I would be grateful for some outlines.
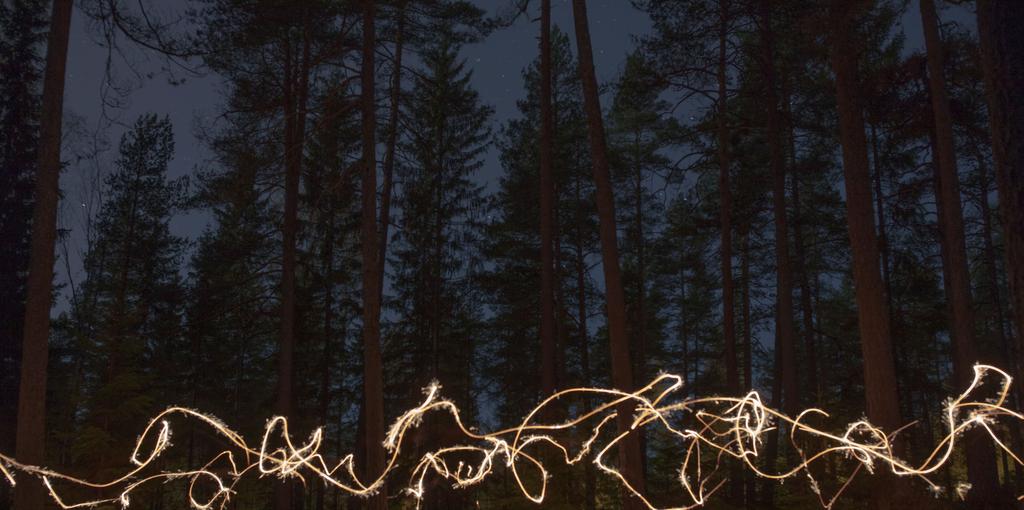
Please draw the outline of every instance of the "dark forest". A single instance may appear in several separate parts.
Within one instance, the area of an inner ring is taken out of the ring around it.
[[[1024,0],[0,0],[0,510],[82,508],[311,510],[456,509],[1020,509],[1024,490],[1024,398],[1014,380],[1024,367]]]

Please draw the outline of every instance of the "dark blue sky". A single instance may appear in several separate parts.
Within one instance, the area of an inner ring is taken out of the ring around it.
[[[203,160],[206,154],[193,135],[195,120],[215,113],[221,97],[216,76],[189,78],[181,85],[170,85],[163,75],[141,80],[129,73],[126,65],[115,54],[114,61],[115,75],[136,85],[122,108],[106,108],[106,114],[118,122],[129,123],[141,113],[152,112],[171,115],[178,144],[173,169],[175,174],[188,172],[194,164]],[[467,46],[463,53],[474,73],[474,86],[479,90],[483,100],[495,108],[497,122],[501,123],[515,115],[515,103],[522,95],[520,72],[537,55],[537,25],[522,17],[514,26],[496,33],[481,43]],[[69,111],[88,120],[87,126],[96,130],[102,113],[101,96],[107,52],[99,45],[87,20],[76,11],[69,55],[66,107]],[[631,45],[632,36],[649,30],[649,22],[645,14],[632,8],[628,0],[591,0],[589,8],[595,49],[595,60],[601,80],[613,78]],[[571,6],[569,0],[553,0],[553,23],[571,31]],[[157,57],[147,61],[145,52],[129,51],[129,57],[145,71],[158,71],[161,63]],[[187,3],[181,0],[153,3],[161,6],[160,11],[172,16]],[[494,8],[505,5],[507,0],[476,0],[481,7]],[[116,125],[109,128],[109,138],[114,143],[121,130]]]
[[[62,214],[63,227],[71,229],[68,258],[74,280],[80,279],[80,250],[84,248],[84,211],[98,205],[89,185],[96,168],[103,169],[115,157],[116,145],[125,124],[130,124],[140,113],[151,112],[169,115],[174,125],[177,151],[171,166],[171,176],[185,175],[206,161],[208,153],[195,136],[196,127],[216,114],[221,100],[219,81],[215,76],[190,77],[181,85],[171,85],[160,71],[162,61],[139,50],[129,50],[127,55],[142,71],[156,73],[153,78],[134,76],[119,55],[113,55],[112,68],[116,77],[131,85],[131,90],[119,106],[103,108],[102,103],[104,77],[108,54],[97,42],[97,35],[80,11],[75,11],[70,42],[65,106],[68,116],[77,119],[78,133],[70,138],[64,159],[70,159],[97,135],[107,138],[110,149],[98,157],[99,166],[87,161],[72,165],[62,177],[62,185],[67,197]],[[473,83],[484,101],[495,109],[495,128],[516,115],[516,101],[523,96],[521,72],[537,55],[537,24],[523,17],[514,26],[496,33],[480,43],[465,47],[463,54],[473,72]],[[598,77],[604,83],[614,78],[632,47],[634,36],[645,34],[651,26],[647,16],[633,8],[629,0],[590,0],[588,4]],[[177,218],[171,225],[176,234],[195,238],[209,222],[205,214],[191,213]],[[903,21],[909,52],[922,47],[917,2],[908,8]],[[573,28],[570,0],[553,0],[553,22],[568,32]],[[187,0],[147,1],[168,19],[181,12]],[[480,179],[492,184],[500,172],[496,151],[491,151]],[[973,14],[960,7],[944,9],[943,19],[954,19],[969,26],[973,23]],[[482,8],[493,10],[508,5],[508,0],[475,0]]]
[[[165,75],[160,73],[162,60],[139,50],[127,50],[127,59],[144,72],[156,73],[151,79],[132,74],[120,55],[112,55],[114,77],[131,87],[130,95],[120,98],[118,106],[103,106],[104,79],[108,56],[89,21],[76,9],[73,20],[69,52],[65,110],[78,127],[64,156],[91,148],[93,136],[105,137],[111,148],[98,157],[101,169],[116,157],[116,146],[126,124],[131,124],[138,115],[148,112],[169,115],[174,125],[176,150],[170,169],[171,176],[187,175],[208,159],[209,153],[195,137],[196,126],[207,122],[217,111],[222,98],[217,76],[189,77],[182,84],[171,85]],[[523,96],[521,72],[536,56],[538,24],[522,17],[514,26],[496,33],[480,43],[465,47],[463,54],[473,72],[473,82],[484,102],[495,108],[495,128],[516,115],[516,101]],[[628,0],[590,0],[589,10],[597,70],[602,81],[613,78],[632,45],[632,35],[645,33],[650,27],[646,14],[633,9]],[[61,213],[63,227],[71,229],[68,257],[74,279],[80,281],[80,262],[84,246],[84,212],[98,205],[90,185],[96,166],[88,160],[72,165],[62,177],[62,186],[68,198]],[[172,224],[175,234],[195,238],[208,223],[208,216],[200,213],[180,215]],[[568,31],[572,28],[571,3],[567,0],[553,0],[553,22]],[[149,3],[168,20],[181,12],[187,0],[163,0]],[[480,178],[492,183],[500,172],[496,151],[491,151]],[[475,0],[478,5],[491,11],[507,5],[507,0]]]

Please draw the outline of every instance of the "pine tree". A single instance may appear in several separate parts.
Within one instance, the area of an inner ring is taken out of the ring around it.
[[[628,56],[624,72],[616,86],[609,116],[609,143],[611,147],[613,178],[616,184],[618,221],[626,228],[622,244],[624,280],[630,313],[631,344],[634,348],[635,383],[646,384],[650,372],[647,367],[650,355],[655,354],[662,340],[658,322],[659,306],[651,275],[653,236],[661,229],[662,203],[656,191],[670,174],[671,162],[666,155],[671,149],[679,127],[673,118],[662,115],[670,106],[660,98],[662,90],[647,78],[650,74],[649,64],[638,54]]]
[[[372,0],[363,0],[362,5],[362,37],[360,75],[361,151],[361,221],[362,303],[363,389],[363,423],[365,434],[365,456],[361,474],[368,483],[383,473],[385,466],[385,452],[383,448],[384,428],[384,375],[380,329],[381,293],[376,287],[382,281],[378,273],[383,263],[377,250],[379,241],[377,228],[376,187],[377,166],[376,161],[376,103],[375,99],[376,7]],[[382,486],[369,498],[368,507],[372,510],[383,510],[386,506],[386,486]]]
[[[608,329],[613,387],[621,391],[631,391],[633,387],[632,365],[626,319],[626,308],[621,274],[614,206],[614,199],[610,175],[606,135],[600,102],[586,4],[586,0],[574,0],[572,6],[581,82],[590,143],[596,203],[598,212]],[[643,493],[645,489],[643,455],[638,434],[630,434],[632,414],[629,404],[623,404],[618,411],[617,422],[619,433],[626,435],[619,444],[619,468],[634,492]],[[622,504],[626,508],[638,508],[641,503],[624,488],[620,491]]]
[[[792,273],[789,252],[788,215],[786,195],[786,171],[783,148],[781,115],[776,80],[775,53],[771,12],[772,7],[770,0],[762,0],[759,9],[761,57],[761,63],[764,80],[764,93],[766,116],[765,135],[768,140],[770,165],[772,174],[773,211],[775,230],[777,289],[776,293],[778,306],[776,320],[779,334],[776,338],[776,349],[780,350],[783,408],[789,415],[797,414],[801,400],[798,390],[795,342],[793,319]]]
[[[1018,3],[993,0],[978,0],[977,16],[982,65],[984,76],[993,157],[1000,200],[999,206],[1003,229],[1006,237],[1005,246],[1011,303],[1018,342],[1024,337],[1024,265],[1024,235],[1020,226],[1024,221],[1024,172],[1020,171],[1024,163],[1024,145],[1019,141],[1024,130],[1020,93],[1024,86],[1024,82],[1020,59],[1015,57],[1016,48],[1020,48],[1021,32],[1015,29],[1024,17],[1024,8]],[[1024,362],[1018,359],[1019,366],[1024,367]]]
[[[540,89],[540,62],[538,58],[523,70],[524,98],[517,102],[519,115],[506,123],[497,139],[503,171],[496,190],[490,196],[483,254],[489,269],[481,276],[481,287],[488,311],[486,350],[481,353],[487,368],[484,372],[488,398],[496,401],[495,419],[499,427],[516,424],[544,396],[537,376],[540,363],[539,352],[540,297],[536,290],[540,284],[540,252],[539,219],[535,204],[539,202],[539,189]],[[567,34],[555,26],[551,32],[553,173],[555,201],[553,248],[555,288],[555,337],[562,370],[557,375],[566,387],[589,386],[607,381],[606,359],[591,329],[593,318],[602,301],[590,270],[598,243],[589,152],[578,71]],[[552,497],[559,501],[564,496],[574,503],[581,497],[585,505],[594,505],[600,491],[592,464],[583,466],[582,485],[574,478],[565,492],[562,485]],[[566,402],[567,411],[586,409],[590,402]],[[553,475],[565,481],[573,473]]]
[[[185,179],[168,180],[166,167],[173,156],[174,146],[171,121],[151,114],[140,117],[121,139],[119,159],[105,181],[106,197],[96,221],[96,237],[84,260],[86,278],[81,287],[81,308],[76,315],[87,376],[83,383],[83,421],[74,453],[77,464],[91,466],[96,474],[109,475],[121,471],[130,456],[130,447],[142,421],[154,411],[176,400],[179,380],[176,376],[189,361],[180,354],[183,350],[181,303],[185,294],[178,270],[186,241],[171,234],[169,224],[172,214],[183,205]]]
[[[551,16],[551,7],[550,0],[541,0],[540,67],[540,114],[541,130],[539,139],[540,187],[540,236],[541,240],[540,253],[541,295],[540,299],[541,379],[542,395],[553,394],[558,387],[559,358],[555,328],[555,285],[554,227],[556,203],[555,185],[552,166],[554,153],[552,99]]]
[[[27,275],[30,251],[34,177],[38,144],[38,113],[42,65],[38,50],[44,26],[44,2],[37,1],[0,2],[0,141],[0,197],[0,238],[5,240],[0,246],[0,322],[8,326],[0,329],[0,417],[0,438],[0,451],[14,453],[18,390],[17,377],[20,371],[20,348],[22,339]],[[4,487],[0,489],[0,501],[8,501],[9,489]]]
[[[57,219],[65,73],[72,6],[71,0],[54,0],[51,12],[41,105],[32,224],[32,236],[26,290],[19,387],[17,429],[15,453],[24,463],[43,464],[45,452],[46,388],[53,272]],[[24,510],[42,507],[45,495],[40,484],[23,484],[15,491],[14,508]]]
[[[404,107],[409,139],[400,146],[404,163],[400,168],[400,231],[394,243],[394,321],[390,324],[385,347],[389,363],[388,394],[397,396],[396,409],[405,409],[418,400],[418,390],[434,380],[440,382],[446,395],[460,405],[465,419],[472,420],[479,387],[474,384],[476,343],[482,329],[477,280],[481,229],[485,211],[482,185],[473,177],[483,166],[483,155],[490,137],[488,125],[492,113],[469,83],[472,76],[459,56],[459,45],[448,28],[422,54],[423,68]],[[446,496],[439,490],[431,505],[455,504],[464,494]],[[433,441],[446,441],[442,429],[427,423]]]
[[[304,306],[320,312],[307,314],[302,326],[303,335],[311,340],[300,346],[299,357],[303,372],[316,375],[300,383],[300,393],[317,397],[300,400],[301,415],[315,416],[316,420],[306,420],[310,427],[324,426],[328,451],[338,451],[361,439],[353,436],[347,422],[362,400],[357,397],[360,388],[349,380],[361,362],[351,355],[348,339],[356,337],[359,311],[355,305],[360,301],[360,273],[352,269],[360,267],[359,197],[355,180],[360,148],[360,120],[355,110],[345,109],[343,99],[348,92],[339,76],[334,82],[340,85],[331,88],[319,99],[314,111],[320,112],[315,120],[307,163],[309,170],[305,210],[309,211],[310,247],[304,265],[308,268],[305,286]],[[318,510],[337,503],[339,491],[324,484],[314,484],[315,504]],[[332,503],[327,500],[328,492],[333,494]]]
[[[957,170],[956,151],[948,92],[945,83],[945,59],[939,28],[938,16],[933,0],[921,0],[920,7],[927,51],[927,62],[931,102],[934,119],[935,154],[937,198],[943,247],[943,265],[951,313],[950,327],[953,356],[954,377],[958,388],[966,388],[974,377],[969,368],[977,360],[970,278],[964,234],[964,219],[961,205],[959,175]],[[997,491],[998,475],[994,461],[994,450],[984,434],[976,430],[969,435],[967,453],[968,473],[972,486],[970,496],[972,508],[985,509]]]
[[[0,437],[12,439],[15,413],[22,421],[14,456],[98,480],[125,473],[131,442],[148,416],[171,402],[211,412],[248,438],[261,436],[268,416],[286,413],[294,441],[322,425],[321,452],[328,463],[352,452],[360,479],[374,481],[388,459],[381,443],[389,419],[421,402],[420,388],[436,379],[468,423],[489,431],[515,425],[557,387],[635,388],[660,370],[682,374],[687,398],[759,390],[769,405],[791,414],[810,404],[831,414],[814,420],[830,429],[863,417],[891,432],[901,427],[895,452],[911,461],[925,458],[948,431],[936,404],[963,385],[975,358],[1020,373],[1020,258],[1017,117],[1016,3],[978,0],[979,33],[939,19],[934,0],[921,1],[926,52],[914,52],[900,25],[908,6],[898,0],[637,0],[627,3],[649,15],[652,28],[624,53],[620,73],[600,89],[584,0],[573,0],[577,59],[569,36],[552,25],[561,3],[508,0],[493,20],[472,0],[200,1],[175,35],[159,16],[142,17],[115,0],[86,1],[85,11],[114,45],[120,35],[173,59],[195,58],[223,84],[223,105],[202,120],[199,135],[213,157],[193,170],[195,193],[166,175],[173,147],[168,120],[145,115],[124,138],[121,157],[108,173],[100,215],[90,215],[83,282],[68,259],[73,297],[55,320],[49,317],[55,229],[63,60],[71,2],[55,0],[44,97],[40,94],[43,0],[0,1],[0,187],[2,247],[0,317],[16,325],[0,332]],[[703,456],[699,468],[729,481],[720,491],[732,506],[806,506],[842,487],[845,500],[923,506],[881,463],[849,483],[849,458],[825,457],[808,468],[822,490],[816,495],[803,483],[759,482],[730,457]],[[231,505],[260,510],[405,505],[395,489],[422,454],[465,441],[439,412],[418,423],[382,489],[369,501],[317,480],[248,476],[235,487]],[[522,73],[522,98],[496,138],[462,48],[534,12],[540,3],[541,53]],[[679,505],[679,441],[653,425],[628,435],[615,465],[657,507]],[[590,461],[568,468],[536,447],[551,477],[544,505],[591,508],[636,505],[616,477],[600,476]],[[979,471],[979,460],[1003,482],[1024,480],[1012,457],[973,442],[979,428],[933,479],[951,490],[966,476],[971,502],[1001,494]],[[424,507],[518,507],[523,497],[499,465],[489,483],[452,491],[442,478],[428,475]],[[199,467],[224,447],[200,422],[172,422],[175,441],[153,468],[177,470]],[[767,432],[756,460],[768,472],[784,472],[799,460],[783,429]],[[23,412],[14,413],[11,400],[18,350],[6,336],[17,331],[22,308],[26,313]],[[152,484],[133,495],[132,506],[184,507],[184,493],[172,484]],[[189,206],[211,222],[192,245],[170,233],[171,218]],[[543,421],[587,413],[598,399],[567,397]],[[39,484],[18,484],[22,509],[41,507]],[[574,447],[586,439],[587,425],[556,433]],[[1006,427],[1007,445],[1017,452],[1024,444],[1020,427]],[[798,446],[810,453],[826,442],[797,434]],[[496,184],[486,169],[496,146],[501,168]],[[635,410],[624,406],[618,413],[620,431]],[[952,490],[931,505],[958,505]]]
[[[275,307],[275,270],[267,261],[275,258],[276,210],[272,187],[264,185],[275,180],[275,163],[280,153],[273,145],[264,145],[254,150],[243,123],[231,124],[210,141],[215,156],[210,167],[199,172],[191,205],[212,216],[212,224],[199,237],[189,265],[189,306],[186,312],[188,341],[194,357],[190,393],[197,407],[207,409],[243,430],[258,431],[262,424],[256,416],[266,409],[267,399],[252,399],[247,396],[273,394],[271,366],[260,353],[272,351],[276,341],[276,324],[271,320]]]
[[[612,176],[615,185],[617,221],[625,230],[622,240],[623,280],[627,305],[634,384],[638,386],[648,383],[651,361],[659,358],[663,339],[661,309],[666,304],[659,287],[653,286],[653,233],[661,230],[662,203],[655,191],[669,175],[671,164],[667,156],[677,125],[671,117],[663,117],[661,112],[668,110],[667,103],[660,99],[661,89],[649,79],[649,65],[638,53],[627,57],[624,73],[617,82],[608,118]],[[646,435],[641,433],[641,449],[646,460]]]
[[[868,417],[887,430],[895,430],[902,425],[900,406],[896,389],[896,381],[889,313],[885,300],[880,271],[877,240],[874,229],[867,147],[863,117],[857,98],[857,68],[858,34],[845,30],[862,15],[863,5],[834,1],[829,4],[830,24],[833,33],[830,42],[830,58],[835,77],[847,205],[847,219],[853,257],[853,269],[861,344],[864,358],[864,375]],[[888,505],[899,498],[892,489],[877,490],[875,498],[879,505]],[[888,482],[881,486],[896,486],[899,482],[888,476]]]
[[[681,375],[685,381],[683,393],[688,397],[699,397],[721,392],[722,366],[720,359],[722,344],[719,313],[721,302],[718,290],[720,283],[717,272],[717,203],[701,198],[713,193],[717,181],[712,171],[700,176],[692,185],[680,190],[666,208],[664,225],[651,240],[651,286],[665,296],[660,307],[664,330],[660,355],[654,358],[660,370]],[[648,474],[649,492],[663,506],[678,504],[678,495],[673,493],[679,466],[679,445],[676,439],[660,437],[652,431],[648,439]]]
[[[639,4],[652,18],[655,32],[643,40],[643,48],[657,65],[652,66],[670,89],[685,98],[701,98],[709,103],[701,106],[715,113],[708,128],[713,134],[718,176],[720,250],[722,335],[724,340],[725,387],[733,394],[740,389],[739,369],[736,344],[735,291],[733,272],[734,203],[732,175],[733,171],[732,126],[735,122],[729,105],[734,85],[730,68],[736,59],[729,48],[733,45],[740,24],[738,8],[729,0],[695,0],[684,2],[666,2],[658,0],[647,0]]]
[[[508,381],[494,381],[507,397],[499,407],[498,419],[501,424],[510,424],[522,417],[543,393],[534,376],[540,363],[540,344],[532,343],[539,338],[540,296],[535,291],[540,284],[540,216],[533,214],[539,201],[539,151],[531,150],[540,144],[540,63],[538,58],[522,72],[526,97],[518,102],[519,116],[507,122],[497,140],[504,172],[494,193],[488,197],[488,221],[485,230],[484,255],[491,265],[482,282],[491,314],[489,319],[492,356],[500,363],[507,358],[516,365],[515,369],[499,371]],[[563,290],[556,294],[555,331],[566,328],[564,312],[578,303],[576,277],[560,270],[563,260],[576,260],[576,249],[588,256],[592,248],[592,205],[588,200],[591,187],[580,179],[588,180],[585,131],[578,79],[566,34],[555,27],[551,33],[553,170],[552,181],[557,207],[553,215],[559,227],[553,246],[555,286]],[[580,380],[580,368],[570,363],[564,368],[575,383]],[[561,350],[566,351],[564,333],[555,335]],[[512,356],[512,351],[521,352],[521,356]],[[569,321],[579,325],[577,317]]]
[[[470,297],[478,225],[482,219],[483,205],[482,186],[474,181],[474,175],[482,166],[482,154],[489,136],[488,123],[492,110],[483,104],[470,84],[471,75],[458,55],[459,46],[450,39],[445,39],[424,51],[424,75],[417,79],[408,99],[405,114],[410,129],[409,140],[399,146],[406,162],[400,167],[401,185],[399,201],[401,212],[401,230],[395,242],[395,308],[399,314],[387,342],[396,346],[414,346],[408,354],[415,356],[413,364],[428,368],[416,382],[410,381],[409,388],[415,393],[433,378],[445,383],[451,396],[465,400],[472,392],[457,376],[467,365],[471,350],[464,350],[471,338],[465,328],[474,322],[475,306]]]

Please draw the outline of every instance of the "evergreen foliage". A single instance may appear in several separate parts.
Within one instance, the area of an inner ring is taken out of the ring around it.
[[[0,323],[5,325],[0,331],[0,442],[0,449],[13,451],[18,392],[18,380],[28,265],[30,250],[34,179],[38,138],[38,114],[42,67],[39,46],[45,32],[44,11],[45,2],[38,0],[0,2],[0,241]],[[0,489],[0,500],[5,499],[5,489]]]
[[[511,2],[491,20],[480,2],[409,0],[376,1],[375,103],[361,103],[362,3],[342,0],[286,1],[197,0],[167,43],[222,80],[220,111],[196,129],[212,157],[177,179],[170,176],[176,125],[152,113],[139,117],[123,135],[115,160],[103,168],[102,196],[74,288],[60,291],[50,350],[47,453],[51,466],[97,480],[125,472],[135,437],[153,413],[173,403],[212,413],[249,438],[260,435],[270,415],[288,412],[296,440],[323,426],[324,454],[366,456],[362,289],[367,276],[381,278],[384,417],[390,420],[421,402],[422,388],[437,381],[468,423],[491,430],[514,426],[546,396],[541,394],[541,58],[521,69],[521,93],[511,118],[496,118],[463,50],[534,11],[536,2]],[[951,271],[944,263],[938,141],[927,53],[912,51],[901,21],[914,11],[898,0],[859,2],[774,0],[768,19],[757,2],[717,0],[634,0],[631,5],[651,18],[651,30],[637,38],[601,91],[634,385],[643,385],[662,371],[683,375],[687,397],[753,389],[776,408],[789,399],[830,411],[820,422],[838,427],[863,417],[873,382],[865,379],[865,355],[854,252],[865,245],[850,234],[849,117],[850,97],[839,95],[834,15],[850,20],[856,102],[867,149],[867,180],[884,309],[891,334],[898,406],[906,458],[921,459],[945,433],[940,399],[962,390],[954,379]],[[557,379],[562,387],[612,385],[609,335],[590,130],[573,35],[555,26],[551,33],[554,302]],[[1003,256],[1018,226],[1005,224],[977,32],[938,10],[959,181],[977,360],[1019,370],[1021,347],[1010,277],[1024,262]],[[45,3],[41,0],[0,0],[0,452],[12,451],[38,137]],[[589,466],[551,469],[551,508],[619,508],[617,482]],[[802,480],[781,486],[742,475],[716,495],[712,508],[813,508],[818,500]],[[464,492],[430,479],[424,508],[528,508],[502,465],[492,480]],[[642,439],[647,492],[658,505],[679,504],[679,442],[652,431]],[[174,443],[161,468],[197,468],[224,447],[194,423],[174,423]],[[779,344],[778,246],[790,255],[795,366],[783,367]],[[426,452],[458,441],[445,419],[426,419],[399,464],[402,475]],[[364,503],[316,482],[288,487],[296,509],[360,508]],[[238,508],[273,509],[276,479],[247,480],[232,504]],[[782,433],[768,439],[758,459],[766,470],[781,467],[798,457]],[[184,507],[186,488],[171,484],[138,494],[152,509]],[[998,452],[996,480],[1007,494],[1022,487],[1024,468]],[[836,508],[856,508],[883,491],[860,474]],[[382,249],[378,275],[364,275],[363,238],[376,229]],[[377,150],[385,186],[361,190],[364,155]],[[936,479],[952,488],[973,469],[962,451]],[[833,491],[848,480],[846,467],[823,462],[812,469]],[[185,213],[198,213],[208,224],[193,236],[173,234],[171,223]],[[371,224],[360,204],[370,193],[392,205]],[[375,106],[377,147],[364,142],[364,105]],[[783,207],[773,194],[775,150],[782,149]],[[557,417],[580,414],[595,403],[566,398]],[[1024,444],[1019,427],[1003,427],[1009,445],[1019,453]],[[935,508],[960,508],[952,491],[927,502]],[[409,501],[392,486],[387,495],[391,508],[406,508]],[[287,412],[275,397],[293,373]],[[798,395],[782,395],[787,375],[799,381]],[[912,481],[891,493],[924,493]],[[287,346],[295,349],[285,368],[279,363]],[[291,306],[294,331],[281,327]]]

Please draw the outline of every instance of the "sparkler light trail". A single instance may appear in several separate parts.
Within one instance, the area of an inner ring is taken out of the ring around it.
[[[678,375],[660,375],[646,386],[632,393],[600,388],[573,388],[560,391],[541,402],[516,427],[484,434],[464,424],[454,403],[441,397],[437,384],[427,387],[422,403],[400,416],[389,428],[384,445],[390,455],[385,470],[375,478],[364,480],[357,476],[354,456],[350,454],[330,465],[322,454],[323,429],[316,429],[304,444],[293,441],[286,418],[276,416],[267,423],[259,447],[249,445],[242,436],[212,416],[182,407],[171,407],[150,420],[131,453],[132,470],[106,483],[84,480],[0,455],[0,473],[11,486],[31,476],[41,479],[53,501],[65,510],[115,503],[129,508],[132,494],[142,486],[176,480],[187,480],[190,505],[196,510],[223,509],[234,494],[236,484],[247,474],[318,481],[359,497],[374,494],[395,471],[404,446],[425,417],[435,413],[448,414],[466,443],[443,447],[422,455],[412,467],[405,493],[419,503],[425,495],[428,477],[437,477],[461,488],[481,483],[499,467],[509,470],[524,497],[538,504],[544,502],[549,474],[540,457],[550,461],[554,456],[537,451],[556,451],[569,466],[589,460],[653,510],[658,507],[629,484],[625,476],[604,460],[626,434],[617,434],[614,423],[616,410],[622,402],[635,404],[632,430],[657,427],[685,446],[677,476],[684,501],[672,510],[701,507],[726,480],[716,475],[718,465],[728,458],[737,459],[758,476],[779,481],[805,475],[823,507],[830,508],[849,484],[849,480],[828,498],[823,493],[809,466],[831,455],[856,464],[854,472],[883,470],[924,480],[935,493],[943,489],[928,478],[949,462],[963,433],[979,427],[1017,464],[1023,462],[1000,438],[996,428],[1001,420],[1024,420],[1023,414],[1007,407],[1012,380],[1005,371],[986,365],[975,365],[973,382],[959,397],[947,401],[944,410],[945,435],[923,461],[912,463],[900,459],[892,441],[899,431],[883,431],[863,419],[850,424],[841,432],[829,432],[809,424],[813,417],[829,417],[825,410],[810,408],[791,418],[765,405],[756,391],[741,397],[714,397],[671,400],[684,384]],[[155,461],[171,446],[170,419],[181,416],[204,424],[229,446],[200,468],[181,471],[156,471]],[[799,460],[781,472],[766,471],[757,461],[771,431],[786,430]],[[557,423],[541,423],[537,417],[558,415],[550,411],[559,400],[582,396],[601,403],[591,410]],[[54,482],[81,488],[116,491],[116,497],[69,502]],[[586,441],[558,441],[557,434],[585,430]],[[466,463],[466,456],[477,456],[477,463]],[[810,453],[800,445],[819,445]],[[970,489],[962,484],[955,489],[958,493]]]

